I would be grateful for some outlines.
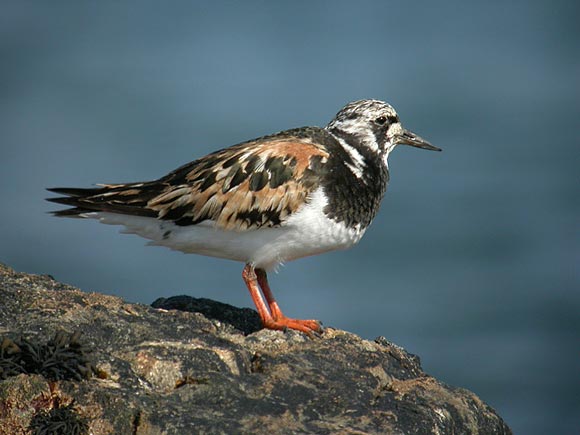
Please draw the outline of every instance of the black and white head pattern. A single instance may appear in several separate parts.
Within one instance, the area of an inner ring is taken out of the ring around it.
[[[394,139],[402,130],[398,115],[392,106],[380,100],[360,100],[348,104],[338,112],[334,119],[326,126],[326,130],[333,134],[355,163],[347,165],[359,179],[365,170],[366,160],[365,156],[370,153],[381,158],[386,166],[388,155],[396,145]]]

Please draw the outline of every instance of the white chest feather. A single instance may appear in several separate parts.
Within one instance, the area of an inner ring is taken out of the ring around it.
[[[240,231],[226,231],[216,228],[210,220],[196,225],[186,226],[178,226],[169,221],[163,221],[152,218],[102,212],[85,214],[85,216],[99,219],[101,223],[125,226],[124,233],[134,233],[151,240],[151,244],[164,246],[187,253],[193,253],[250,263],[260,268],[271,269],[282,263],[300,258],[330,251],[349,248],[360,240],[366,230],[358,228],[348,228],[343,224],[327,218],[322,211],[328,203],[321,188],[312,194],[309,202],[279,227]]]

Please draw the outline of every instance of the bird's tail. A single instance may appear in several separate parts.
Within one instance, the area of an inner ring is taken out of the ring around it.
[[[161,186],[157,183],[132,183],[128,184],[103,184],[93,188],[52,188],[46,189],[62,196],[47,199],[48,201],[72,207],[52,212],[55,216],[64,217],[85,217],[86,214],[94,212],[105,212],[150,217],[157,217],[157,212],[147,207],[148,202],[153,198],[161,193]]]

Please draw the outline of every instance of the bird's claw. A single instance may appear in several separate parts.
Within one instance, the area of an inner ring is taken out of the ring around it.
[[[273,319],[264,323],[264,327],[268,329],[280,330],[284,331],[290,329],[300,331],[306,334],[311,338],[315,336],[321,336],[324,331],[320,322],[316,320],[304,320],[281,317],[282,318]]]

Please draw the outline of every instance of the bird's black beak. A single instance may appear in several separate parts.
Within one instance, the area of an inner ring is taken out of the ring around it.
[[[443,151],[439,148],[434,146],[426,140],[412,132],[403,128],[401,133],[397,134],[395,141],[396,144],[407,145],[424,149],[436,151]]]

